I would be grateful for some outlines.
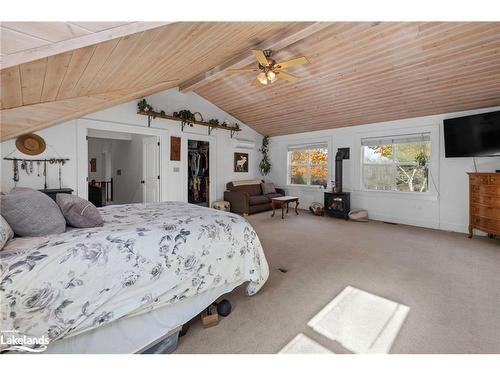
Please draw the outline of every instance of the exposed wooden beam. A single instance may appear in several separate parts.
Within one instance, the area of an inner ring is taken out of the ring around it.
[[[299,41],[316,33],[331,25],[329,22],[303,22],[296,23],[275,36],[255,46],[256,49],[268,49],[279,50]],[[250,50],[238,55],[209,70],[181,83],[178,88],[182,92],[193,91],[207,83],[215,80],[223,75],[227,69],[234,68],[243,67],[255,62],[255,57]]]
[[[123,25],[82,36],[44,45],[10,54],[0,55],[0,69],[4,69],[10,67],[31,61],[62,53],[102,42],[151,29],[167,25],[171,22],[133,22]]]

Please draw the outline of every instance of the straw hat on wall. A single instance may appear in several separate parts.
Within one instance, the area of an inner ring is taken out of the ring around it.
[[[19,136],[16,140],[16,146],[19,151],[25,154],[30,155],[38,155],[45,151],[46,148],[46,144],[43,138],[35,134],[24,134],[26,135]]]

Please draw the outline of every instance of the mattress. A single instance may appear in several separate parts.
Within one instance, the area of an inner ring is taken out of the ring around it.
[[[67,354],[71,353],[88,354],[125,354],[140,353],[165,338],[181,329],[181,326],[197,315],[218,298],[236,288],[239,283],[233,283],[216,288],[170,306],[166,306],[142,315],[121,319],[95,330],[65,339],[53,342],[44,353],[51,354]]]

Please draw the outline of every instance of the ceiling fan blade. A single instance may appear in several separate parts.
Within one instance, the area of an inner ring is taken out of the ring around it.
[[[265,67],[269,66],[269,63],[267,59],[262,50],[254,49],[252,49],[252,51],[260,64]]]
[[[293,82],[297,80],[299,78],[291,74],[287,73],[283,71],[278,71],[280,72],[276,72],[276,74],[277,78],[281,78],[286,80],[290,82]]]
[[[260,82],[256,77],[254,81],[252,81],[252,86],[259,86],[260,84]]]
[[[302,57],[297,58],[278,63],[275,64],[276,69],[281,69],[286,68],[292,66],[302,65],[310,63],[306,57],[302,56]]]
[[[235,73],[252,72],[259,71],[259,69],[252,69],[248,68],[250,69],[227,69],[228,72]]]

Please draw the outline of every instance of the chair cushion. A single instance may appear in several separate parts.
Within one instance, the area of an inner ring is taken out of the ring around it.
[[[60,208],[68,224],[73,227],[84,228],[88,228],[100,226],[103,224],[103,220],[98,210],[95,205],[88,201],[75,195],[58,193],[56,196],[56,201]]]
[[[270,194],[266,194],[265,196],[270,199],[273,198],[281,197],[285,195],[278,193],[272,193]]]
[[[262,183],[261,182],[262,194],[265,195],[276,193],[276,190],[273,182],[264,183],[266,182]]]
[[[262,195],[257,195],[259,196],[250,196],[249,199],[249,205],[254,205],[265,204],[270,202],[270,199]]]
[[[7,242],[14,237],[14,233],[12,229],[6,220],[1,216],[0,217],[0,250],[2,250]]]
[[[16,235],[20,236],[35,237],[61,233],[65,232],[66,226],[66,221],[57,204],[50,197],[43,193],[32,189],[22,188],[24,189],[14,189],[8,194],[1,196],[1,207],[2,215],[9,224]]]

